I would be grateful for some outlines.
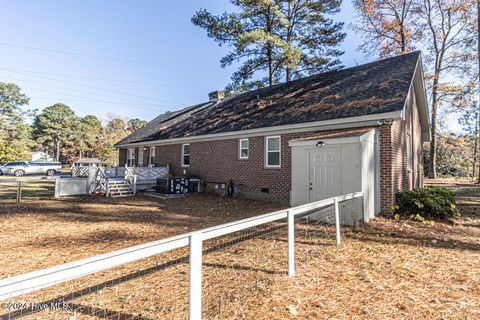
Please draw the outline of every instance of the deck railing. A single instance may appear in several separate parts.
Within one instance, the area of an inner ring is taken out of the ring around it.
[[[75,166],[71,168],[71,173],[72,177],[81,177],[86,178],[96,173],[99,168],[104,171],[105,175],[111,178],[122,178],[126,176],[128,169],[132,170],[135,175],[137,175],[139,180],[153,180],[157,178],[163,177],[169,173],[169,165],[162,167],[98,167],[81,167]]]
[[[189,246],[189,318],[196,320],[202,318],[202,256],[207,253],[203,249],[203,241],[219,237],[273,222],[286,221],[288,236],[288,263],[287,268],[289,277],[294,276],[295,272],[295,233],[294,225],[297,218],[306,216],[332,206],[334,210],[334,221],[337,246],[341,243],[340,225],[341,221],[339,204],[345,201],[358,198],[363,198],[363,192],[357,192],[302,205],[261,215],[187,233],[99,255],[37,271],[15,276],[0,280],[0,301],[44,288],[113,268],[180,248]],[[363,204],[360,209],[360,217],[363,210]]]

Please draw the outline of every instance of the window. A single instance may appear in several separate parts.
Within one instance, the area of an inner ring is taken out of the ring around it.
[[[9,162],[11,163],[7,163],[6,166],[25,166],[25,163],[23,162]]]
[[[240,139],[239,142],[239,159],[248,159],[249,157],[249,140],[248,138],[246,139]]]
[[[190,164],[190,145],[188,144],[183,144],[182,147],[182,166],[189,166]]]
[[[131,149],[127,149],[127,165],[128,167],[132,167],[134,166],[135,158],[135,149],[133,148]]]
[[[155,147],[150,147],[149,150],[149,156],[148,165],[150,166],[154,166],[155,164]]]
[[[266,137],[265,150],[266,163],[266,167],[275,168],[279,168],[281,165],[281,143],[280,136],[273,136],[269,137]]]

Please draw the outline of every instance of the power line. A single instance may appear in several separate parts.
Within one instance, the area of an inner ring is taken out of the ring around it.
[[[133,106],[137,108],[153,111],[160,111],[159,109],[149,108],[138,106],[138,104],[129,103],[125,103],[113,101],[95,100],[90,97],[81,96],[72,94],[65,93],[61,93],[54,91],[46,89],[33,87],[23,87],[25,88],[35,90],[39,90],[43,92],[51,92],[51,93],[69,96],[76,98],[81,98],[79,99],[63,98],[41,97],[29,97],[35,99],[45,99],[61,101],[64,100],[87,102],[101,103],[110,104],[120,105]],[[167,111],[171,111],[175,108],[164,107]]]
[[[188,66],[180,65],[173,65],[161,64],[150,62],[138,60],[120,58],[88,54],[74,52],[61,50],[51,49],[22,45],[7,43],[0,42],[1,47],[2,46],[26,49],[67,55],[86,57],[90,58],[128,63],[156,66],[159,67],[180,69],[193,70],[214,71],[214,70],[206,68]]]
[[[74,82],[56,79],[42,76],[25,74],[25,73],[14,71],[6,71],[9,72],[19,74],[26,76],[39,78],[57,82],[65,83],[74,85],[91,89],[102,91],[110,92],[124,95],[128,96],[139,97],[141,98],[154,100],[181,105],[184,105],[184,103],[169,100],[152,97],[122,92],[123,91],[118,91],[109,89],[101,88],[95,86],[91,86],[78,83]]]
[[[137,104],[144,105],[156,106],[162,108],[176,109],[177,107],[166,105],[157,104],[145,102],[141,102],[125,98],[122,98],[98,93],[94,93],[87,91],[77,89],[54,85],[48,84],[43,83],[30,80],[27,80],[19,78],[14,78],[10,77],[10,78],[22,81],[40,85],[43,86],[53,87],[61,89],[71,90],[77,92],[81,92],[86,93],[92,95],[110,98],[116,99],[133,102],[133,103]],[[50,90],[42,89],[37,89],[35,90],[41,90],[48,91]],[[62,93],[58,93],[56,94],[60,94]],[[157,111],[159,110],[154,110]]]
[[[125,103],[116,102],[86,99],[65,98],[61,98],[61,99],[57,98],[45,97],[37,97],[33,96],[32,99],[39,99],[57,101],[67,101],[88,102],[96,103],[109,104],[120,105],[129,106],[133,106],[138,109],[143,109],[153,111],[159,111],[158,109],[154,109],[142,107],[138,107],[137,105]]]
[[[135,84],[154,86],[165,87],[174,87],[192,89],[200,90],[205,91],[210,89],[206,88],[191,86],[179,85],[163,83],[148,82],[132,80],[118,79],[106,78],[90,76],[83,75],[79,75],[60,73],[56,73],[37,71],[27,70],[23,69],[1,68],[0,66],[0,70],[16,72],[32,73],[50,75],[64,77],[74,77],[79,78],[96,80],[105,81],[119,82]]]

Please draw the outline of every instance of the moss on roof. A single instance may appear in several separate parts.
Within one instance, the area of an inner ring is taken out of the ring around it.
[[[420,55],[420,51],[411,53],[358,66],[320,74],[229,97],[217,103],[205,103],[184,109],[170,115],[166,121],[161,115],[120,142],[117,146],[127,143],[195,136],[301,123],[361,116],[398,111],[403,109]]]

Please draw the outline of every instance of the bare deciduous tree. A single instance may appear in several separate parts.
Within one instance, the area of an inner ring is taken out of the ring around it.
[[[429,177],[436,178],[436,141],[438,109],[442,90],[447,91],[452,88],[441,81],[447,74],[456,72],[463,73],[471,67],[472,60],[470,56],[472,47],[477,37],[469,32],[472,24],[474,15],[472,15],[474,2],[470,0],[420,0],[415,3],[414,13],[420,18],[415,20],[419,38],[417,46],[425,48],[429,83],[430,88],[431,126]]]
[[[357,14],[359,21],[353,25],[354,28],[361,31],[365,39],[365,41],[361,47],[362,51],[369,54],[378,54],[382,57],[401,54],[412,51],[414,47],[412,43],[413,37],[412,38],[413,26],[412,17],[414,0],[353,0],[354,7],[357,9]]]

